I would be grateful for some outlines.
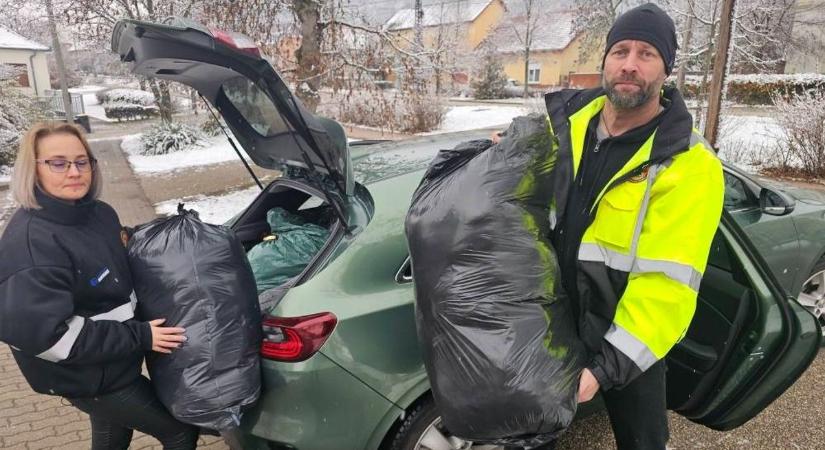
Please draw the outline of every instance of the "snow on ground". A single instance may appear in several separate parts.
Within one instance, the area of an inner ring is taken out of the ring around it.
[[[82,95],[85,113],[89,116],[104,121],[109,122],[114,121],[106,117],[104,109],[98,102],[96,95],[96,93],[105,89],[103,86],[87,85],[69,89],[70,93],[78,93]]]
[[[178,203],[184,203],[186,209],[193,209],[197,211],[201,220],[208,223],[218,224],[222,224],[233,217],[240,212],[251,203],[254,198],[262,191],[256,186],[241,190],[234,191],[220,195],[208,197],[203,195],[200,195],[162,202],[155,205],[156,213],[163,216],[170,216],[176,214]]]
[[[775,152],[774,148],[781,137],[781,128],[775,119],[771,117],[751,116],[737,116],[729,115],[723,116],[719,134],[720,158],[750,172],[755,173],[764,166],[769,165],[773,162],[771,155]]]
[[[11,179],[11,168],[7,166],[0,166],[0,183],[9,183]]]
[[[456,106],[450,107],[444,118],[442,125],[438,130],[426,134],[434,134],[477,129],[509,124],[514,117],[527,114],[530,110],[526,107],[510,106],[482,105],[484,106]]]
[[[177,170],[230,161],[239,160],[237,155],[225,136],[221,136],[209,138],[197,145],[184,150],[168,154],[160,155],[145,156],[140,154],[141,143],[140,139],[143,134],[127,135],[123,140],[121,145],[134,171],[139,174],[154,173]],[[236,143],[239,149],[249,161],[240,145]]]

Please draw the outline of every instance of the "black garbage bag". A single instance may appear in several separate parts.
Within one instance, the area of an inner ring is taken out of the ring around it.
[[[329,232],[326,228],[312,223],[307,223],[300,217],[281,208],[273,208],[267,212],[267,220],[273,233],[265,238],[262,242],[253,247],[247,254],[251,265],[259,293],[283,285],[287,280],[300,274],[322,248],[328,238]]]
[[[532,447],[556,438],[571,423],[576,411],[578,382],[585,355],[566,296],[557,295],[558,267],[554,251],[547,238],[556,154],[544,116],[535,114],[515,119],[498,145],[488,140],[471,141],[440,152],[432,162],[414,196],[405,222],[415,288],[417,329],[432,390],[445,427],[456,436],[478,443]]]
[[[240,241],[228,227],[202,223],[193,211],[184,211],[179,205],[179,214],[173,217],[157,219],[136,229],[127,247],[138,304],[137,313],[142,320],[166,318],[165,326],[185,327],[187,342],[170,354],[151,353],[147,358],[147,364],[154,388],[160,400],[178,420],[201,427],[224,431],[237,426],[243,411],[257,401],[260,393],[260,364],[259,351],[262,338],[261,316],[253,275]]]

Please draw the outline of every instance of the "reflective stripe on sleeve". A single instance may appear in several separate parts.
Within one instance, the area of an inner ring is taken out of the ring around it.
[[[68,328],[61,338],[49,349],[37,355],[36,357],[53,362],[57,362],[67,359],[74,344],[77,339],[84,324],[84,318],[79,316],[73,316],[66,321]]]

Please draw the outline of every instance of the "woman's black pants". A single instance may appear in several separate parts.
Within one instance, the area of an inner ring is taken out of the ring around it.
[[[92,431],[92,450],[123,450],[128,449],[134,429],[159,439],[164,450],[190,450],[196,448],[198,437],[198,428],[180,422],[173,418],[157,398],[148,379],[142,376],[125,388],[114,392],[89,398],[75,398],[67,399],[72,405],[90,416]]]

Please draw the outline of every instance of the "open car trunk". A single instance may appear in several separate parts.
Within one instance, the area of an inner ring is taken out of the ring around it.
[[[262,280],[258,278],[260,271],[256,271],[256,281],[259,285],[261,307],[264,312],[274,307],[290,287],[300,284],[320,268],[321,263],[327,258],[343,234],[345,229],[330,203],[325,200],[324,193],[305,183],[293,180],[276,180],[269,185],[237,219],[232,226],[247,252],[251,254],[265,245],[278,245],[280,252],[269,255],[265,252],[253,261],[253,270],[263,264],[268,264],[276,268],[284,265],[285,261],[278,259],[284,252],[289,253],[293,251],[290,247],[296,243],[286,239],[279,239],[278,232],[271,229],[270,224],[267,219],[268,213],[274,209],[282,210],[302,222],[305,228],[315,230],[321,228],[326,230],[325,240],[317,245],[317,250],[312,257],[303,257],[300,262],[300,272],[293,261],[289,268],[284,268],[279,271],[283,274],[286,269],[291,271],[287,280],[278,282],[275,288],[270,280]],[[301,230],[294,230],[290,233],[301,233]],[[266,284],[270,289],[261,289]],[[304,251],[307,244],[303,241]]]

